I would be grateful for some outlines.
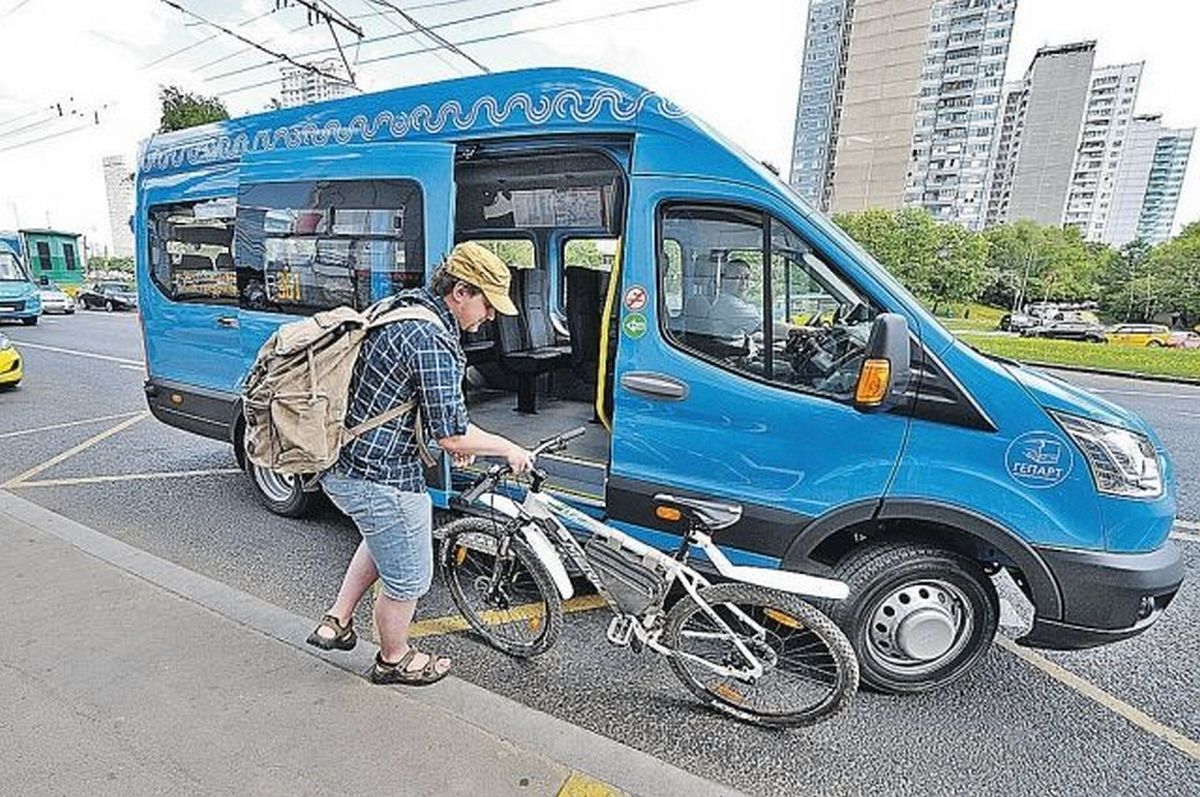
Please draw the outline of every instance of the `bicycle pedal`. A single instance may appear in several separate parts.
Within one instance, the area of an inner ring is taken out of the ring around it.
[[[633,635],[633,618],[629,616],[614,616],[609,624],[606,633],[606,637],[611,644],[624,647],[629,645]]]

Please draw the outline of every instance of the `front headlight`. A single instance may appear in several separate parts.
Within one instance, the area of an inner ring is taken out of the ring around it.
[[[1139,498],[1154,498],[1164,493],[1159,458],[1147,436],[1118,427],[1066,414],[1051,413],[1084,454],[1099,492],[1115,496]]]
[[[9,339],[2,333],[0,333],[0,351],[4,351],[11,348],[11,343]]]

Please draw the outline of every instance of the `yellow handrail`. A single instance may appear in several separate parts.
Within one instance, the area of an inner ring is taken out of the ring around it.
[[[602,316],[595,407],[597,418],[611,434],[612,428],[611,420],[606,413],[604,403],[606,392],[608,365],[609,340],[614,302],[619,289],[622,252],[622,239],[618,238],[615,256]]]

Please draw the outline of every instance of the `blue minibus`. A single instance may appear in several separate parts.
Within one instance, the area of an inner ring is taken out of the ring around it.
[[[42,313],[42,308],[39,287],[33,280],[23,260],[20,235],[0,233],[0,320],[18,320],[27,325],[36,325]]]
[[[459,79],[278,110],[152,137],[143,145],[137,179],[136,254],[150,410],[165,423],[230,443],[244,464],[239,388],[260,346],[280,323],[329,307],[366,304],[424,281],[457,241],[476,240],[500,253],[514,270],[512,295],[521,312],[465,337],[468,409],[477,425],[529,442],[586,422],[591,430],[569,454],[547,461],[557,495],[649,543],[668,550],[679,542],[672,524],[654,515],[657,493],[713,498],[741,506],[741,520],[715,537],[731,560],[835,576],[849,583],[852,597],[827,608],[855,644],[865,682],[886,692],[917,692],[952,682],[979,661],[996,633],[999,611],[994,576],[1008,572],[1035,612],[1022,645],[1077,649],[1127,638],[1150,628],[1171,601],[1183,578],[1179,552],[1168,538],[1175,516],[1173,469],[1160,438],[1137,415],[1045,374],[978,353],[957,340],[863,249],[801,200],[773,173],[698,119],[654,92],[607,74],[549,67]],[[246,467],[261,501],[281,515],[303,515],[315,499],[294,478]],[[436,505],[444,508],[471,477],[443,462],[426,474]]]

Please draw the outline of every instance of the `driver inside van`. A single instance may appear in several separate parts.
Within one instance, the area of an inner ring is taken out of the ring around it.
[[[762,331],[762,310],[745,298],[751,275],[751,267],[746,261],[739,259],[731,259],[722,268],[719,285],[719,292],[708,313],[707,332],[715,337],[726,338],[741,338]]]

